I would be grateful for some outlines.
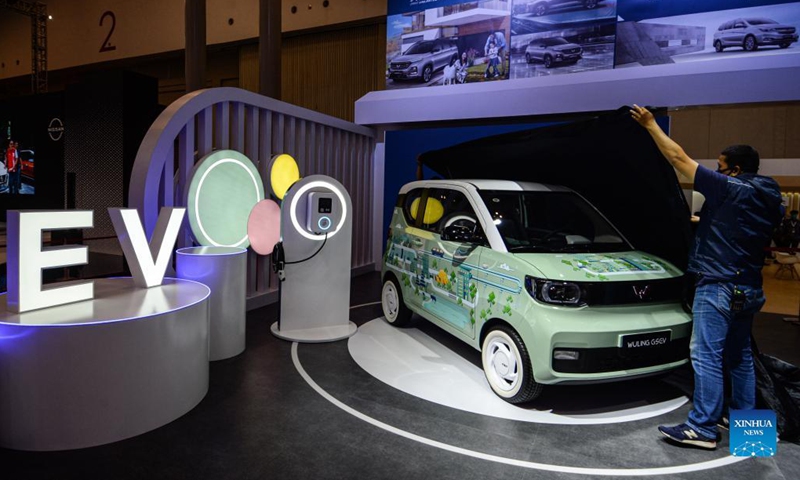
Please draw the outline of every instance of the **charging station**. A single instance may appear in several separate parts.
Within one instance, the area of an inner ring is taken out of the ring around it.
[[[350,196],[341,184],[332,178],[320,175],[311,175],[293,184],[283,199],[281,211],[281,233],[283,249],[283,263],[280,275],[283,279],[280,292],[280,319],[271,326],[272,333],[281,339],[310,343],[335,341],[352,336],[358,328],[349,318],[352,223],[352,208]]]

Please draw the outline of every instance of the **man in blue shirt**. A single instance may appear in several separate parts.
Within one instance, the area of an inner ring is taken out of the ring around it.
[[[659,426],[659,432],[677,442],[708,449],[716,448],[717,426],[727,426],[723,403],[724,399],[723,363],[727,366],[732,386],[731,409],[755,409],[755,378],[750,340],[753,317],[764,304],[761,273],[765,248],[769,245],[772,232],[780,219],[781,196],[777,183],[771,178],[757,175],[760,161],[756,150],[746,144],[727,147],[719,156],[717,172],[701,166],[686,154],[683,149],[663,132],[647,109],[634,105],[630,115],[647,130],[663,155],[679,172],[693,182],[695,189],[706,197],[701,213],[694,246],[691,250],[688,271],[695,274],[698,279],[693,309],[693,331],[691,343],[691,357],[695,380],[693,403],[687,422],[673,427]]]

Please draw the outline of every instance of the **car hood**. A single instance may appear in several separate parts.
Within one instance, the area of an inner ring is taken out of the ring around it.
[[[786,29],[790,28],[795,29],[796,27],[792,25],[780,24],[770,24],[768,25],[764,25],[754,26],[754,28],[765,29],[767,28],[772,29]]]
[[[428,53],[424,54],[412,54],[400,55],[394,58],[391,62],[392,63],[409,62],[414,63],[418,61],[427,57],[431,56],[433,54]]]
[[[515,257],[528,263],[541,273],[542,277],[551,280],[594,282],[611,281],[637,281],[662,279],[678,277],[682,275],[681,271],[671,263],[652,255],[639,251],[631,251],[616,253],[537,253],[515,254]]]
[[[622,107],[618,111],[581,121],[478,139],[443,149],[426,152],[419,157],[422,163],[445,178],[478,178],[536,182],[566,186],[583,195],[618,228],[635,249],[660,257],[682,269],[686,269],[692,237],[689,209],[674,170],[663,157],[647,132],[630,117],[628,107]]]
[[[581,48],[579,44],[569,43],[571,44],[566,44],[554,47],[551,48],[556,51],[560,51],[569,50],[577,48]]]

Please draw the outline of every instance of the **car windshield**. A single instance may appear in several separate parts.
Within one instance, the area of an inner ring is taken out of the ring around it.
[[[758,25],[773,24],[777,24],[777,22],[773,20],[764,18],[754,18],[750,19],[745,20],[751,25]]]
[[[417,54],[430,53],[433,48],[434,42],[430,41],[424,41],[413,44],[406,52],[406,54]]]
[[[496,191],[481,191],[481,196],[509,252],[522,253],[587,252],[593,253],[629,251],[633,248],[624,240],[622,236],[605,218],[584,199],[574,192]]]
[[[540,42],[546,46],[556,46],[568,44],[569,42],[562,38],[545,38]]]

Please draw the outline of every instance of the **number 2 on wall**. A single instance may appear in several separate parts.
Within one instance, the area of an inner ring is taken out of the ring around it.
[[[112,45],[110,41],[112,35],[115,29],[116,23],[116,19],[115,14],[111,11],[107,11],[102,14],[100,19],[99,26],[103,26],[104,21],[106,17],[110,17],[111,21],[111,27],[106,38],[104,40],[99,52],[106,52],[116,50],[116,46]]]

